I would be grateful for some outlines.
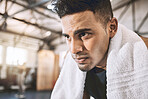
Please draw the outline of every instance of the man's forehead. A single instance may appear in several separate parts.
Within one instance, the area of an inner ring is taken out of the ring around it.
[[[82,12],[76,13],[68,15],[65,16],[61,18],[62,22],[65,21],[67,21],[68,23],[68,21],[72,24],[76,23],[74,22],[79,22],[85,20],[89,21],[90,19],[94,19],[95,17],[94,13],[91,11],[84,11]]]
[[[62,25],[62,29],[63,33],[72,32],[73,32],[80,29],[90,28],[90,26],[93,26],[96,20],[95,21],[95,17],[93,13],[94,12],[89,11],[86,11],[82,12],[69,15],[67,15],[61,18],[63,19],[61,19]]]

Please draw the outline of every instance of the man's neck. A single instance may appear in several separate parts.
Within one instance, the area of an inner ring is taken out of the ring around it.
[[[96,67],[106,70],[107,57],[107,54],[105,54],[105,55],[101,61],[100,61],[99,65],[96,66]]]

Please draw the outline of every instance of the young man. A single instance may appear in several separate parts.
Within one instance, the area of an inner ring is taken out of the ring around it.
[[[72,72],[66,74],[64,68],[63,68],[59,78],[55,87],[52,94],[52,99],[82,99],[82,97],[85,99],[89,98],[89,96],[93,96],[96,99],[106,99],[107,97],[111,99],[119,99],[119,97],[125,99],[131,96],[127,93],[135,94],[139,94],[131,85],[138,84],[134,82],[137,76],[132,76],[133,77],[131,82],[126,84],[130,79],[126,80],[124,76],[116,76],[130,71],[135,71],[130,68],[138,65],[132,62],[138,61],[134,57],[136,53],[133,52],[135,47],[135,42],[141,42],[140,46],[144,47],[144,60],[148,59],[147,49],[145,45],[141,39],[134,33],[127,34],[132,31],[127,30],[126,32],[122,33],[127,28],[119,25],[117,19],[113,17],[112,9],[111,7],[110,0],[58,0],[55,4],[55,9],[61,19],[63,34],[66,38],[67,43],[69,48],[70,54],[77,64],[76,65],[81,71],[87,73],[86,78],[84,75],[83,77],[79,76],[69,76],[72,75],[78,75],[76,71],[73,67],[71,67],[72,63],[67,66],[67,71],[70,71],[71,69],[68,70],[68,68],[73,68]],[[148,94],[143,94],[144,98],[148,97]],[[148,65],[146,61],[144,61],[144,66]],[[123,82],[119,80],[120,77],[123,78]],[[119,84],[124,82],[126,86],[122,85]],[[106,77],[106,67],[107,69],[107,80]],[[122,90],[127,88],[128,91],[124,91]],[[117,30],[121,33],[116,34]],[[106,83],[107,85],[107,94],[106,91]],[[130,72],[129,77],[132,73],[134,72]],[[67,80],[67,81],[64,84],[64,80]],[[137,39],[132,38],[136,36]],[[74,85],[69,85],[69,83],[73,84]],[[84,83],[78,83],[82,81]],[[82,96],[82,90],[84,94]],[[72,59],[68,61],[73,61]],[[141,64],[137,66],[142,66]],[[134,97],[135,95],[130,95]],[[118,30],[118,28],[122,28],[120,29]],[[74,79],[69,78],[71,77]],[[78,88],[71,88],[76,87]],[[137,79],[140,80],[140,78]],[[128,51],[130,52],[125,52]],[[136,67],[139,68],[141,67]],[[68,80],[67,79],[72,79]]]

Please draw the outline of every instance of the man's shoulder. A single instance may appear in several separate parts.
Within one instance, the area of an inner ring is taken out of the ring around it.
[[[147,47],[148,49],[148,38],[140,36],[142,40],[143,40]]]

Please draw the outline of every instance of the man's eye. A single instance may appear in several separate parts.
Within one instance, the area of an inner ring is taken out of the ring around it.
[[[90,35],[89,34],[84,32],[85,33],[80,33],[79,36],[80,38],[86,36]]]
[[[80,33],[79,36],[80,39],[84,40],[88,39],[92,37],[91,33],[92,34],[93,33],[84,32],[82,33]]]
[[[65,40],[70,40],[70,37],[68,35],[64,35],[64,37],[67,39]]]

